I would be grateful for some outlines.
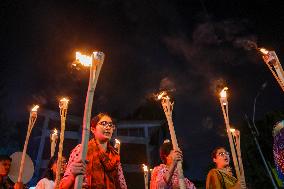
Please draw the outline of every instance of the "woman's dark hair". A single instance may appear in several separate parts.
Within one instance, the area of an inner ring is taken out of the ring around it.
[[[3,161],[10,160],[8,161],[12,162],[12,158],[7,155],[1,154],[0,157],[0,161]]]
[[[162,161],[162,162],[166,164],[167,162],[167,157],[173,149],[172,143],[169,141],[165,141],[160,147],[160,157]]]
[[[55,181],[55,175],[53,174],[52,167],[54,163],[56,163],[58,158],[56,157],[58,156],[53,156],[49,161],[48,166],[45,171],[43,178],[48,178],[46,179]]]
[[[98,123],[103,116],[107,116],[111,118],[111,116],[109,114],[105,113],[100,113],[98,114],[94,117],[92,118],[91,123],[91,128],[95,128]]]
[[[211,156],[212,159],[216,158],[217,152],[219,149],[225,149],[225,147],[224,147],[221,146],[217,147],[212,151]]]

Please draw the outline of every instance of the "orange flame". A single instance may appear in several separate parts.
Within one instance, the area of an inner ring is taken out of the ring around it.
[[[220,97],[222,98],[226,98],[227,96],[227,92],[226,92],[228,89],[228,87],[224,87],[220,93]]]
[[[168,96],[166,91],[163,91],[159,93],[157,97],[158,100],[163,99],[170,99],[170,97]]]
[[[64,102],[68,103],[69,101],[69,99],[68,99],[64,97],[65,98],[60,99],[60,102]]]
[[[92,65],[92,60],[91,56],[84,55],[79,52],[76,52],[76,59],[78,62],[84,66],[87,66],[88,67]]]
[[[120,144],[120,141],[117,139],[115,139],[115,143],[118,144]]]
[[[236,130],[237,129],[231,128],[230,127],[230,132],[234,133]]]
[[[32,109],[31,111],[33,112],[37,112],[37,111],[39,107],[39,105],[35,105]]]
[[[57,135],[58,133],[57,129],[56,128],[53,130],[53,134],[51,135]]]
[[[266,55],[270,52],[264,48],[259,48],[259,50],[262,54]]]
[[[144,164],[142,164],[143,168],[144,173],[145,172],[148,172],[148,167]]]

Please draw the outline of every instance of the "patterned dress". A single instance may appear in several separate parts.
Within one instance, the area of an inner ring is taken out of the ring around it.
[[[168,174],[169,171],[166,165],[164,164],[160,164],[160,165],[155,167],[152,172],[150,185],[150,189],[178,189],[179,187],[179,185],[178,172],[176,168],[172,176],[171,181],[167,184],[164,178],[165,178],[165,175]],[[196,188],[193,183],[188,180],[190,179],[185,178],[184,180],[186,185],[186,189],[196,189]]]
[[[86,170],[86,174],[84,175],[84,179],[83,188],[94,189],[127,189],[127,186],[124,177],[120,161],[120,157],[114,148],[109,144],[108,144],[106,152],[99,148],[98,145],[94,139],[89,141],[88,146],[87,158],[88,162]],[[72,175],[70,168],[70,164],[75,161],[79,160],[79,155],[81,151],[81,144],[78,144],[73,150],[69,158],[68,164],[62,180],[68,179],[68,176]]]
[[[234,187],[237,182],[237,179],[233,176],[227,172],[224,171],[220,169],[211,169],[208,174],[207,176],[206,183],[206,189],[228,189]]]

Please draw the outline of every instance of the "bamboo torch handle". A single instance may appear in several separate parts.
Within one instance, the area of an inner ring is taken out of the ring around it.
[[[88,148],[88,144],[90,132],[90,124],[92,107],[94,94],[95,88],[97,83],[101,68],[103,64],[104,60],[104,55],[102,52],[98,52],[100,56],[100,60],[95,60],[94,57],[94,52],[92,55],[92,64],[90,68],[90,77],[89,79],[88,90],[85,105],[84,115],[83,120],[83,127],[81,147],[82,148],[80,156],[82,161],[85,161],[86,159],[87,152]],[[82,189],[83,181],[83,175],[77,175],[75,179],[74,189]]]
[[[169,128],[170,133],[173,146],[174,151],[179,149],[176,136],[172,119],[172,110],[173,104],[170,103],[169,99],[164,99],[162,102],[163,108],[165,112]],[[180,189],[186,189],[185,182],[184,183],[184,178],[182,166],[182,162],[179,161],[177,165],[177,167],[179,178],[179,185]]]
[[[230,127],[229,122],[227,115],[228,111],[228,108],[225,110],[222,100],[220,98],[220,102],[223,114],[226,127],[226,129],[229,141],[231,151],[234,165],[236,173],[238,179],[240,179],[240,171],[237,160],[235,147],[234,147],[232,135],[230,131]],[[227,106],[226,104],[225,106]]]
[[[29,123],[27,132],[25,141],[22,155],[20,164],[19,173],[18,177],[17,182],[22,182],[22,178],[24,166],[26,153],[29,140],[30,135],[33,127],[36,120],[36,116],[31,112],[29,120]]]

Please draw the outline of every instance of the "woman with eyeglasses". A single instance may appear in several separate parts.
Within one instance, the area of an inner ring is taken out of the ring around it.
[[[112,136],[115,126],[111,117],[107,114],[103,113],[100,113],[92,119],[91,124],[91,131],[93,138],[89,141],[88,146],[87,156],[86,158],[87,162],[83,162],[79,157],[81,150],[81,144],[74,148],[69,158],[67,168],[63,178],[60,183],[60,189],[69,189],[74,187],[75,177],[78,175],[84,175],[83,188],[98,189],[126,189],[127,187],[124,177],[120,161],[120,157],[118,153],[115,148],[111,146],[109,142]]]
[[[177,163],[178,161],[182,161],[182,154],[181,150],[173,150],[173,148],[172,144],[169,140],[165,140],[163,144],[161,145],[160,150],[160,157],[163,163],[153,169],[151,176],[150,189],[179,189],[179,180],[177,168]],[[186,187],[186,189],[196,189],[196,188],[193,183],[188,180],[190,179],[185,178],[184,180]]]
[[[54,189],[55,185],[56,174],[57,168],[57,160],[58,160],[57,156],[53,156],[49,161],[48,166],[44,174],[44,177],[37,183],[36,188],[37,189]],[[62,161],[61,174],[63,175],[66,168],[66,158],[64,157],[62,157]]]
[[[236,178],[233,176],[231,167],[230,166],[230,154],[226,150],[224,147],[218,147],[213,150],[213,151],[211,155],[212,158],[214,163],[216,164],[216,168],[210,170],[207,176],[206,183],[206,189],[240,189],[241,187],[240,182],[238,182]]]

